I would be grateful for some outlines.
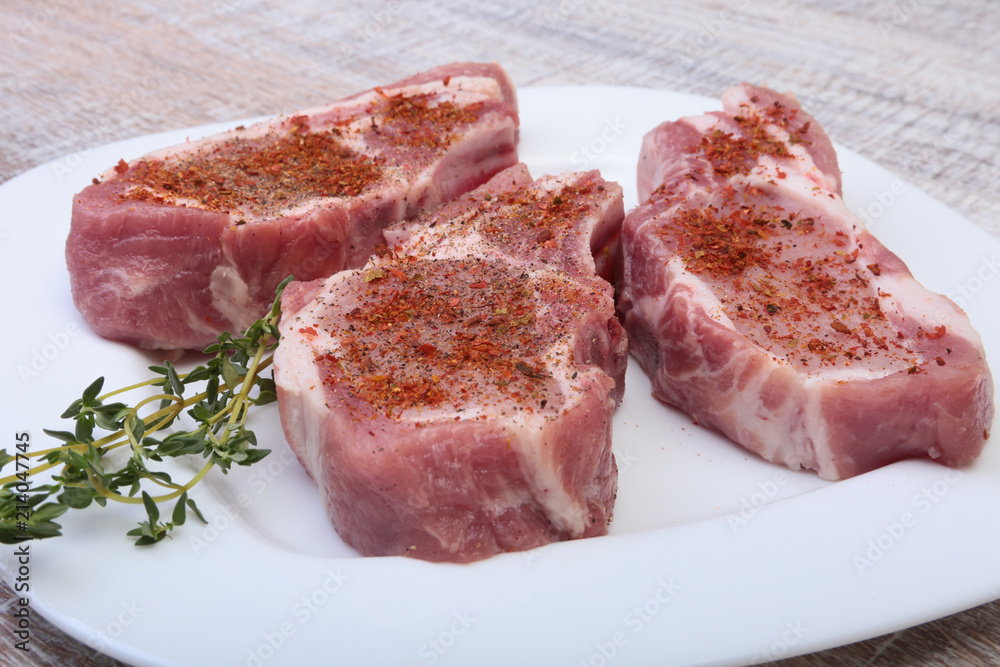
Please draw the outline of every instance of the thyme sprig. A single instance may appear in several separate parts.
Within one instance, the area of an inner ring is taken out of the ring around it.
[[[215,467],[226,473],[232,465],[249,466],[266,457],[270,450],[259,447],[255,434],[245,426],[250,408],[276,401],[274,378],[261,375],[270,365],[279,338],[280,294],[291,277],[281,283],[270,311],[238,337],[224,331],[204,352],[212,357],[187,373],[180,373],[171,362],[148,367],[155,377],[123,388],[103,393],[104,377],[96,379],[60,417],[75,421],[74,431],[44,429],[45,433],[64,444],[43,450],[11,454],[0,448],[0,476],[12,468],[14,472],[0,478],[0,542],[9,544],[61,535],[61,526],[54,520],[70,509],[84,509],[94,504],[104,507],[108,501],[143,505],[147,518],[127,533],[140,546],[159,542],[176,527],[184,524],[190,510],[200,522],[207,523],[188,492]],[[205,459],[199,471],[185,482],[175,481],[169,473],[155,468],[156,463],[191,455]],[[144,390],[148,393],[151,386],[159,389],[130,406],[119,399],[122,395]],[[186,430],[168,430],[185,411],[196,425]],[[32,475],[55,469],[48,484],[36,485],[27,482]],[[116,464],[108,455],[119,448],[127,452],[124,462]],[[173,502],[169,520],[161,520],[160,505]],[[40,462],[26,469],[25,458],[37,458]]]

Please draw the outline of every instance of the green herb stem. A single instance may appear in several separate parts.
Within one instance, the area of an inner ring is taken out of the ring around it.
[[[181,374],[168,362],[150,368],[155,377],[102,393],[104,377],[92,382],[61,416],[76,422],[74,431],[45,431],[63,444],[33,452],[18,451],[15,458],[0,448],[0,470],[16,461],[16,473],[0,478],[0,542],[9,543],[61,535],[61,526],[53,520],[70,509],[83,509],[92,505],[105,506],[108,501],[144,505],[147,518],[127,534],[136,538],[135,545],[155,544],[184,522],[188,509],[202,522],[206,521],[188,492],[216,467],[226,474],[232,465],[248,466],[266,457],[270,450],[261,448],[246,423],[251,408],[277,400],[274,380],[261,375],[272,364],[273,356],[267,356],[278,345],[281,293],[291,277],[281,283],[269,313],[249,327],[240,338],[225,332],[204,352],[211,356],[205,364]],[[200,455],[206,461],[186,483],[175,482],[167,472],[151,467],[169,458]],[[141,399],[133,406],[108,400],[149,387],[161,387],[162,391]],[[110,452],[127,445],[132,453],[123,464],[114,467],[105,457]],[[24,484],[28,477],[57,468],[49,483],[35,486]],[[197,425],[190,430],[169,430],[185,412]],[[161,521],[158,504],[176,501],[169,521]],[[45,462],[23,471],[22,459],[40,458]],[[150,484],[169,491],[153,497],[142,487]],[[204,385],[191,395],[184,395],[195,384]],[[143,418],[141,412],[158,404],[158,408]]]

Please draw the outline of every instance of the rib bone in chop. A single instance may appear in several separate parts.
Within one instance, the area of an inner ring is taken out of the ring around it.
[[[274,358],[282,425],[293,450],[319,486],[328,514],[342,539],[366,555],[402,555],[435,561],[473,561],[501,552],[606,533],[615,500],[617,474],[611,448],[611,418],[622,391],[628,346],[614,312],[612,286],[596,276],[592,252],[616,237],[623,215],[621,188],[591,172],[531,180],[525,167],[516,166],[415,224],[400,225],[385,234],[391,245],[361,269],[341,272],[324,281],[290,283],[282,299],[281,342]]]
[[[248,126],[153,153],[128,163],[123,160],[75,197],[66,253],[74,300],[85,319],[99,335],[152,348],[202,348],[223,331],[241,331],[267,310],[279,282],[290,274],[307,281],[364,264],[387,225],[426,212],[480,184],[515,163],[518,119],[514,88],[498,65],[452,64],[321,107]]]
[[[724,111],[662,124],[644,137],[638,175],[640,206],[630,212],[623,227],[624,275],[618,306],[635,356],[652,381],[654,395],[772,462],[815,470],[825,479],[843,479],[904,458],[926,456],[952,466],[967,464],[979,455],[993,418],[993,387],[980,338],[963,312],[947,298],[922,288],[899,258],[883,246],[844,205],[836,155],[829,138],[793,97],[746,85],[728,90],[723,98]]]

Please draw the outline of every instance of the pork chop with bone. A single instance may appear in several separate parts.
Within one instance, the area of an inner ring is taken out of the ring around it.
[[[86,321],[99,335],[149,348],[202,349],[224,331],[241,331],[268,310],[278,284],[290,273],[305,281],[364,264],[388,225],[432,210],[517,162],[518,113],[514,89],[505,72],[495,64],[464,63],[445,66],[329,104],[158,151],[129,162],[121,161],[75,197],[66,254],[74,302]]]
[[[427,560],[465,562],[557,541],[605,534],[613,512],[617,473],[611,447],[612,414],[623,392],[628,345],[614,313],[612,286],[595,275],[594,254],[613,254],[623,211],[621,188],[592,172],[531,179],[525,168],[518,165],[417,223],[397,226],[386,234],[390,245],[363,268],[339,273],[324,281],[290,283],[282,298],[281,342],[274,359],[282,424],[289,444],[319,487],[328,515],[342,539],[365,555],[404,555]]]
[[[844,204],[836,152],[825,133],[792,96],[743,84],[724,93],[723,111],[664,123],[644,137],[638,168],[640,206],[629,212],[623,227],[624,273],[618,307],[630,339],[631,351],[652,381],[654,395],[772,462],[814,470],[829,480],[850,477],[905,458],[927,457],[953,467],[970,463],[981,453],[993,418],[993,386],[981,340],[965,314],[952,301],[921,286],[900,259],[875,238]]]

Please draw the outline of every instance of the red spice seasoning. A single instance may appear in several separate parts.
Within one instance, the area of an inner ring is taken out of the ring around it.
[[[567,271],[573,267],[565,266],[565,257],[578,257],[581,253],[570,250],[576,244],[590,244],[589,236],[583,237],[587,229],[580,221],[594,215],[596,209],[607,201],[603,184],[592,179],[582,179],[553,190],[526,188],[500,194],[487,205],[490,213],[476,221],[478,231],[494,245],[511,249],[519,256],[559,261]]]
[[[749,175],[766,155],[777,160],[782,173],[795,168],[791,144],[803,143],[809,124],[799,124],[794,113],[777,104],[758,111],[744,105],[731,133],[718,129],[706,135],[688,151],[706,159],[717,176],[731,179],[708,204],[672,191],[666,184],[651,195],[650,204],[668,212],[659,233],[689,270],[714,287],[713,292],[720,294],[724,312],[742,334],[771,353],[802,369],[859,364],[869,367],[924,372],[914,361],[906,339],[886,318],[881,306],[882,293],[870,281],[881,273],[878,264],[869,264],[863,277],[856,263],[862,246],[844,230],[828,227],[819,209],[786,210],[771,196],[739,177]],[[940,328],[923,335],[931,339],[944,334]],[[690,174],[696,182],[702,175],[694,171]]]
[[[798,110],[787,110],[777,101],[763,115],[748,105],[741,105],[742,114],[732,117],[738,128],[738,134],[725,131],[717,128],[707,135],[703,136],[700,145],[692,150],[702,154],[711,164],[716,173],[723,176],[746,175],[756,166],[761,156],[765,155],[781,158],[791,158],[792,154],[783,140],[776,137],[768,127],[775,126],[788,130]],[[808,123],[790,132],[793,143],[804,143],[802,137],[808,130]],[[786,174],[781,173],[779,168],[778,178],[785,178]]]
[[[476,121],[484,112],[485,104],[480,102],[462,106],[448,100],[441,100],[430,94],[405,95],[398,94],[393,96],[383,95],[368,109],[377,120],[377,127],[373,129],[373,134],[380,135],[382,139],[396,145],[433,150],[439,150],[451,144],[462,127]]]
[[[425,94],[409,96],[401,94],[391,96],[382,95],[365,110],[371,122],[357,127],[358,116],[339,119],[332,127],[311,128],[307,116],[292,116],[262,136],[248,139],[243,131],[194,153],[181,154],[164,159],[141,160],[130,166],[121,160],[115,168],[121,182],[132,187],[119,194],[120,199],[200,208],[235,215],[269,216],[309,199],[357,196],[380,180],[386,167],[386,158],[356,153],[345,139],[358,137],[393,154],[406,151],[408,169],[430,162],[436,154],[451,144],[464,127],[482,117],[486,107],[481,102],[463,106]]]
[[[250,140],[237,136],[209,146],[202,151],[161,160],[143,160],[136,162],[123,178],[127,183],[139,186],[123,194],[124,199],[194,206],[208,210],[226,213],[242,211],[255,215],[268,215],[313,198],[357,196],[381,176],[381,161],[354,152],[343,143],[336,131],[310,132],[305,117],[293,117],[284,133],[274,132],[259,139]]]
[[[506,264],[481,259],[453,260],[431,260],[399,257],[370,280],[372,271],[357,274],[346,288],[360,292],[352,309],[319,325],[340,345],[335,354],[317,356],[331,390],[343,390],[390,419],[410,408],[464,409],[468,405],[484,405],[501,401],[537,406],[541,400],[553,405],[554,387],[543,353],[562,334],[560,321],[539,324],[536,311],[537,291],[543,290],[569,312],[593,296],[572,281],[536,286],[529,275]]]
[[[705,273],[715,276],[730,276],[742,274],[751,266],[767,267],[770,262],[770,257],[761,241],[766,232],[764,228],[770,220],[758,216],[754,209],[736,207],[724,213],[712,205],[702,208],[682,208],[673,219],[677,229],[671,230],[679,251],[684,255],[687,268],[696,273]]]

